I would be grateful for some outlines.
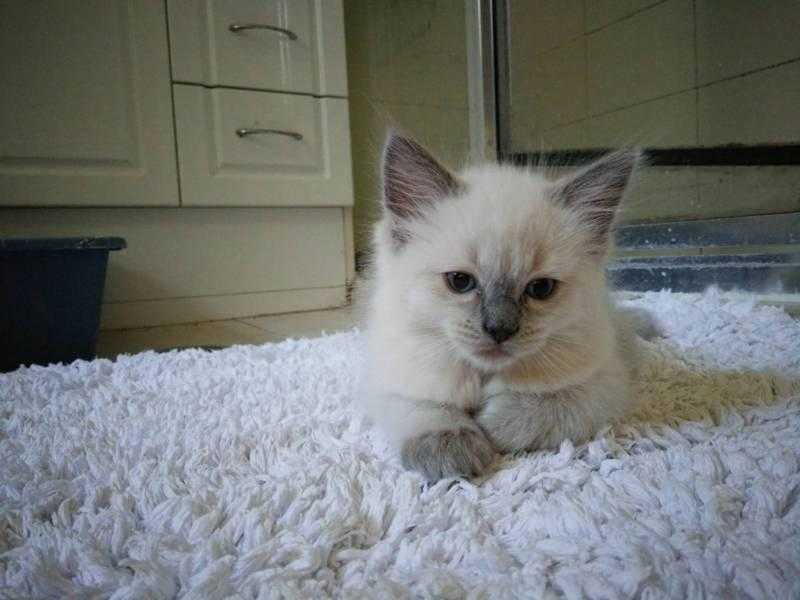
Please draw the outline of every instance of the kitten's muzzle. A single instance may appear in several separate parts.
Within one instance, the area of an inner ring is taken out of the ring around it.
[[[506,295],[498,295],[494,296],[485,296],[481,306],[482,328],[495,342],[499,344],[511,338],[519,331],[520,313],[519,303],[514,299]]]

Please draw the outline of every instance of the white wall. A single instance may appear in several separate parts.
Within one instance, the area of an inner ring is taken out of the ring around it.
[[[418,139],[451,166],[457,166],[466,159],[469,148],[468,90],[464,0],[459,0],[345,0],[345,20],[355,201],[354,216],[357,249],[365,248],[370,225],[375,218],[379,191],[378,166],[384,136],[388,126],[395,126]]]
[[[651,147],[686,147],[799,142],[800,130],[800,3],[781,0],[548,0],[510,0],[511,150],[530,152],[555,149],[584,149],[636,144]],[[625,219],[634,221],[800,211],[800,169],[789,167],[737,167],[733,168],[662,168],[645,170],[626,210]]]

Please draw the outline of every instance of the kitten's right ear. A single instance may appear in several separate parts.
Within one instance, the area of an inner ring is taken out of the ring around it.
[[[394,220],[399,222],[419,214],[421,210],[437,201],[458,191],[459,185],[457,181],[449,171],[435,160],[424,148],[411,139],[392,133],[388,136],[383,155],[382,170],[384,204]]]
[[[566,205],[576,210],[587,224],[599,249],[603,250],[607,246],[611,228],[614,222],[615,214],[637,164],[641,162],[641,152],[636,149],[624,149],[606,155],[575,173],[559,181],[556,188],[557,197]]]

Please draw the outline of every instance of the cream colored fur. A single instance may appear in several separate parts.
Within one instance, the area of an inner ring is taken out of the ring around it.
[[[561,196],[572,178],[552,182],[534,170],[494,165],[469,168],[453,177],[459,189],[445,195],[425,187],[426,172],[405,173],[404,185],[419,191],[412,213],[399,219],[388,208],[374,232],[374,254],[364,306],[369,353],[363,398],[365,410],[399,447],[422,434],[466,429],[485,433],[499,450],[557,446],[563,439],[583,440],[630,408],[629,380],[632,362],[624,353],[634,341],[610,301],[603,269],[609,245],[605,233],[599,243],[596,217],[611,218],[592,202],[604,183],[578,186],[587,197],[566,203]],[[449,290],[442,274],[452,271],[468,272],[487,285],[502,278],[513,283],[515,293],[522,298],[527,282],[544,276],[560,282],[552,299],[523,301],[519,332],[502,344],[503,356],[487,358],[475,350],[494,343],[483,333],[476,309],[478,293],[456,294]],[[631,170],[635,153],[615,159]],[[392,231],[402,228],[402,243]]]

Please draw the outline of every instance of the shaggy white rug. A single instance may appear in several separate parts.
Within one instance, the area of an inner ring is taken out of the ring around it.
[[[646,344],[638,413],[586,445],[498,459],[494,473],[481,481],[444,481],[426,488],[417,475],[403,471],[380,437],[353,411],[353,397],[363,348],[358,332],[267,346],[144,354],[61,366],[25,368],[0,379],[0,597],[19,598],[518,598],[799,598],[800,594],[800,403],[794,381],[800,373],[800,324],[775,308],[761,307],[713,293],[680,297],[664,293],[647,295],[634,303],[655,310],[669,337]]]

